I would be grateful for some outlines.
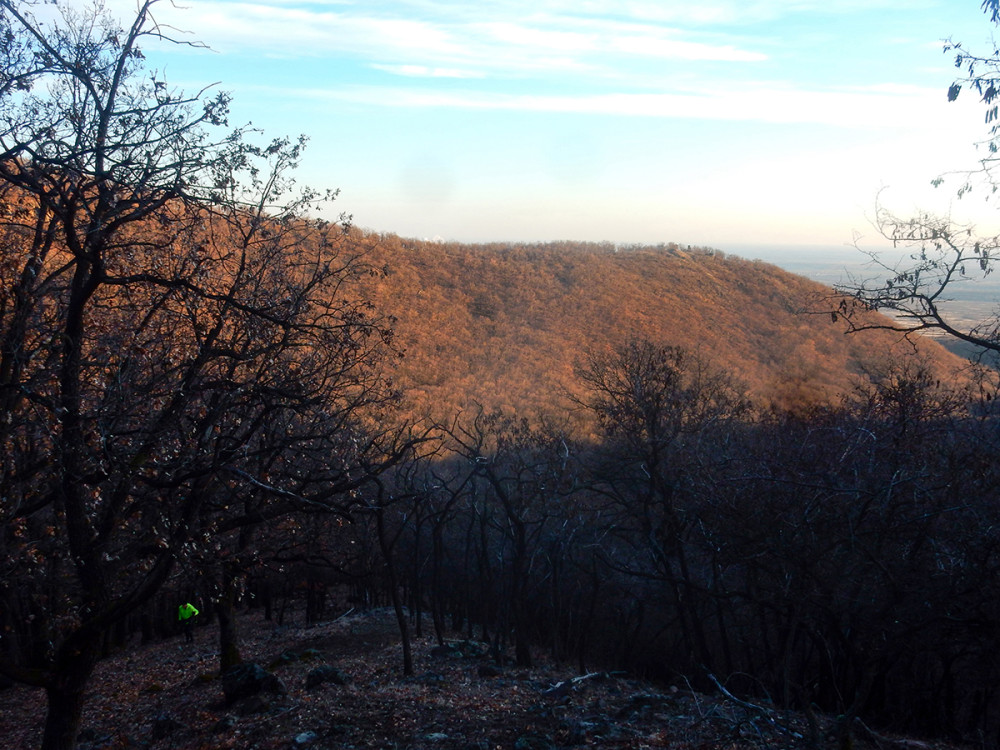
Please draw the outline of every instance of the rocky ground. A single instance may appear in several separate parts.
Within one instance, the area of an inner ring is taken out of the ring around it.
[[[403,677],[398,632],[388,610],[353,613],[318,626],[278,628],[251,616],[243,625],[243,657],[275,676],[260,694],[226,700],[224,682],[218,678],[214,626],[198,627],[196,644],[187,646],[180,637],[150,646],[135,646],[101,663],[94,678],[85,713],[78,750],[145,748],[149,750],[257,750],[377,748],[407,750],[544,750],[551,748],[807,748],[833,746],[830,720],[785,713],[723,693],[703,695],[682,686],[656,686],[619,675],[595,674],[582,677],[569,668],[541,661],[535,669],[496,668],[477,645],[454,641],[455,649],[441,649],[428,637],[414,641],[415,677]],[[0,746],[16,750],[39,747],[45,698],[40,691],[17,687],[0,692]],[[872,735],[859,727],[860,747],[927,749],[943,745]]]

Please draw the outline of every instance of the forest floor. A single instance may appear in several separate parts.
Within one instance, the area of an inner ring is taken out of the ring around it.
[[[90,686],[78,750],[258,750],[380,748],[387,750],[541,750],[583,747],[627,749],[805,748],[834,747],[830,717],[807,717],[723,694],[705,695],[681,686],[656,685],[615,674],[592,674],[583,678],[569,666],[558,666],[539,655],[534,669],[498,668],[474,646],[442,655],[431,637],[414,638],[415,677],[403,677],[399,633],[391,612],[383,609],[351,614],[310,627],[277,627],[255,615],[245,616],[241,628],[243,658],[265,667],[279,678],[286,692],[226,705],[219,677],[215,626],[197,627],[193,646],[178,637],[151,645],[131,647],[101,662]],[[45,709],[43,691],[16,687],[0,691],[0,746],[10,750],[39,748]],[[942,750],[946,745],[861,732],[856,747],[902,750]],[[350,680],[344,686],[327,682],[308,689],[307,676],[320,665],[333,665]]]

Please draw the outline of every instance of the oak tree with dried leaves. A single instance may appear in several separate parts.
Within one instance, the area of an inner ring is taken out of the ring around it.
[[[0,674],[46,690],[48,707],[43,749],[66,750],[75,743],[87,684],[110,629],[154,596],[178,565],[218,559],[223,571],[238,569],[251,526],[297,511],[343,511],[365,478],[400,459],[408,443],[364,416],[391,403],[394,396],[378,365],[391,350],[391,332],[366,304],[344,292],[350,281],[368,269],[340,240],[340,228],[298,218],[322,196],[295,188],[288,175],[298,160],[303,141],[279,140],[257,146],[247,130],[227,127],[228,95],[203,91],[187,96],[145,65],[143,44],[174,41],[155,18],[156,0],[141,2],[130,25],[123,28],[97,5],[83,10],[4,0],[0,2],[0,322],[0,480],[2,486],[0,557]],[[219,610],[225,613],[227,579],[222,578]]]

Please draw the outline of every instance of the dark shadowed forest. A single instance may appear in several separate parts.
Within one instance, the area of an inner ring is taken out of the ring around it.
[[[770,267],[697,247],[473,246],[416,242],[314,218],[328,197],[296,187],[291,176],[304,144],[229,127],[227,96],[183,95],[144,67],[141,45],[164,34],[142,3],[131,28],[119,29],[96,10],[53,24],[36,20],[28,3],[0,0],[0,487],[0,706],[29,690],[46,705],[38,740],[44,750],[128,746],[136,735],[81,736],[109,662],[179,635],[178,605],[191,601],[200,611],[199,639],[218,639],[201,674],[239,714],[191,747],[233,747],[246,727],[288,710],[264,701],[247,706],[240,676],[274,686],[244,626],[329,625],[347,609],[389,611],[399,676],[413,679],[422,660],[413,643],[429,638],[446,651],[474,642],[485,667],[626,675],[662,690],[683,688],[673,719],[715,700],[760,709],[744,728],[796,711],[797,747],[821,747],[905,735],[1000,747],[1000,479],[997,375],[918,336],[921,329],[940,328],[986,350],[999,348],[995,327],[953,332],[924,288],[965,263],[987,270],[994,250],[935,223],[885,222],[886,232],[932,248],[882,285],[836,291]],[[599,745],[592,734],[559,730],[562,746]],[[343,747],[333,728],[305,744]],[[769,746],[752,733],[733,735],[733,746]],[[141,746],[172,747],[164,727]]]

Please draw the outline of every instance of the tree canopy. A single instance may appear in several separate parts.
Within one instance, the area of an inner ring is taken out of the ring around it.
[[[49,711],[43,748],[72,748],[80,718],[85,688],[108,630],[151,599],[176,568],[230,556],[229,534],[295,512],[346,512],[358,487],[403,455],[407,442],[373,418],[396,398],[380,363],[395,354],[389,328],[364,300],[348,292],[351,282],[369,271],[356,248],[344,244],[340,227],[300,218],[321,196],[308,190],[296,191],[291,177],[303,140],[253,141],[249,130],[227,126],[229,96],[204,90],[187,95],[147,68],[141,45],[150,40],[171,41],[155,18],[156,0],[141,2],[130,25],[122,28],[98,5],[84,9],[60,6],[43,18],[32,1],[0,0],[0,253],[0,476],[3,485],[0,605],[6,621],[35,652],[5,645],[0,672],[47,691]],[[307,249],[299,246],[304,231],[315,237]]]

